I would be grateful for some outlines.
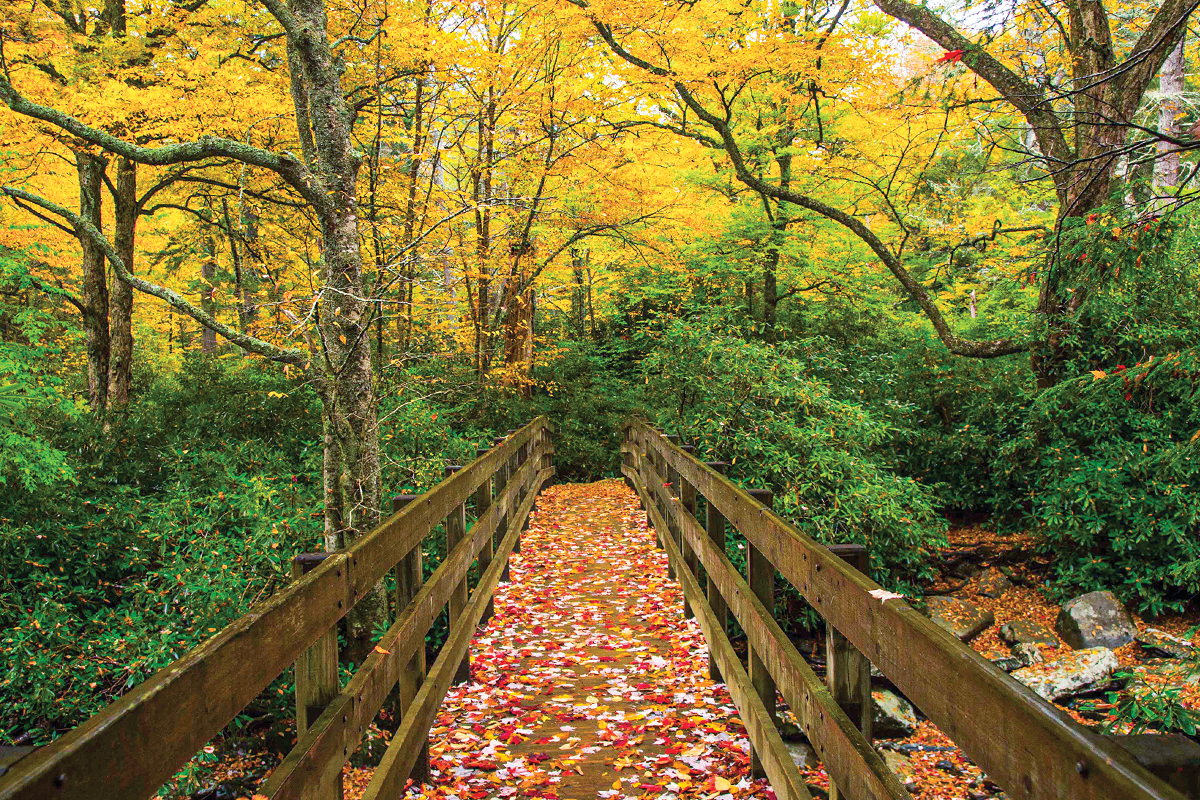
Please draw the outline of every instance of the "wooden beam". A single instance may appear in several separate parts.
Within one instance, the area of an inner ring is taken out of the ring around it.
[[[341,689],[339,670],[338,632],[336,624],[300,655],[294,666],[294,688],[296,708],[297,736],[301,738]],[[312,782],[313,800],[339,800],[343,795],[342,771],[340,763],[323,770]],[[292,562],[292,579],[298,580],[329,557],[331,553],[297,555]]]

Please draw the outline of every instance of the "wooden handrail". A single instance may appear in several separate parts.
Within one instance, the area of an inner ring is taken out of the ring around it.
[[[672,443],[641,420],[626,425],[632,443],[625,446],[641,467],[625,466],[630,478],[643,474],[661,486],[661,472],[652,467],[657,461],[685,480],[740,531],[832,626],[860,651],[961,748],[981,769],[1013,798],[1108,800],[1114,798],[1182,800],[1184,796],[1142,768],[1129,753],[1078,725],[1070,717],[1003,672],[899,599],[881,601],[870,594],[881,587],[785,520],[752,499],[749,494]],[[804,726],[832,738],[836,732],[827,712],[823,719],[807,713]],[[667,506],[675,520],[682,518],[679,502]],[[688,538],[697,547],[701,536]],[[694,533],[700,528],[681,523]]]
[[[421,544],[426,535],[500,468],[536,441],[539,455],[548,450],[548,421],[540,416],[369,532],[347,549],[329,556],[317,567],[258,604],[197,647],[144,681],[74,730],[11,766],[0,779],[0,800],[44,798],[148,798],[304,652],[337,623],[392,567]],[[419,622],[428,616],[428,606],[457,579],[456,569],[465,572],[479,551],[468,552],[499,519],[502,508],[527,514],[539,486],[554,470],[546,468],[534,473],[538,460],[512,485],[472,528],[479,535],[468,535],[448,557],[440,578],[426,585],[389,631],[410,656],[425,633]],[[367,688],[387,698],[401,663],[376,651],[365,663],[363,707]],[[329,708],[300,739],[307,749],[292,760],[315,765],[311,752],[351,754],[348,741],[335,748],[328,745],[334,738],[321,723]],[[289,785],[282,776],[271,784],[281,792]],[[513,508],[518,493],[524,502]],[[493,566],[508,560],[498,557]]]

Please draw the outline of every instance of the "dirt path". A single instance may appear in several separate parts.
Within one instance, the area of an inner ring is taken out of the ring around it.
[[[618,479],[590,484],[553,486],[540,497],[520,553],[511,562],[512,583],[500,585],[495,602],[496,614],[472,643],[472,682],[451,689],[431,734],[431,762],[436,786],[413,796],[473,798],[492,797],[641,798],[774,796],[764,780],[749,780],[748,742],[727,692],[707,678],[707,647],[697,624],[681,618],[682,596],[677,584],[666,579],[666,558],[656,547],[634,496]]]

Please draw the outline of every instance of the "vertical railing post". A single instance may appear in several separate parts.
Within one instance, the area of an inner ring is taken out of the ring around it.
[[[423,583],[423,541],[418,541],[410,551],[397,563],[395,601],[396,615],[398,618],[419,591]],[[426,649],[423,642],[407,664],[401,667],[398,686],[399,712],[404,713],[411,707],[413,700],[424,681],[427,670],[427,660]],[[428,742],[424,741],[410,777],[417,782],[426,784],[429,780],[429,757]],[[392,513],[400,511],[410,503],[418,499],[418,495],[405,494],[392,497]]]
[[[465,502],[453,509],[445,520],[446,552],[447,558],[464,537],[466,529],[465,512]],[[467,575],[455,586],[451,594],[449,604],[449,628],[453,630],[461,618],[468,602],[468,586]],[[454,684],[459,684],[469,680],[470,670],[470,653],[469,648],[458,667],[453,680]],[[445,469],[445,474],[448,478],[462,468],[458,465],[448,465]]]
[[[706,534],[718,552],[725,553],[726,519],[710,500],[706,499]],[[721,632],[727,632],[728,607],[715,582],[709,579],[707,589],[707,598]],[[717,663],[710,651],[709,660],[709,674],[711,679],[718,682],[724,682]],[[728,466],[727,462],[706,462],[707,466],[722,474]]]
[[[476,525],[488,510],[493,500],[493,477],[490,473],[481,483],[474,493],[474,500]],[[495,547],[494,540],[490,534],[482,544],[479,553],[479,571],[482,576],[493,560]],[[494,597],[489,597],[486,608],[481,619],[482,623],[486,624],[494,614]],[[478,458],[489,452],[488,448],[481,447],[476,450]]]
[[[696,493],[695,487],[683,476],[676,472],[676,476],[679,482],[679,497],[682,511],[695,517],[697,508]],[[699,565],[696,553],[683,533],[682,523],[679,527],[679,536],[683,560],[686,567],[695,578],[699,581]],[[685,595],[683,610],[684,619],[691,618],[695,615]],[[681,447],[684,452],[691,456],[694,451],[694,446],[689,444]]]
[[[827,661],[826,683],[833,697],[869,741],[872,735],[873,714],[870,675],[871,665],[868,659],[831,625],[827,625],[826,657]],[[869,575],[869,552],[865,546],[854,544],[841,544],[828,547],[831,551],[861,573]],[[830,800],[845,799],[831,780],[829,791]]]
[[[747,538],[747,579],[752,591],[765,607],[768,614],[774,615],[774,566]],[[752,684],[774,722],[776,716],[776,683],[752,645],[748,650],[748,667]],[[773,492],[763,489],[747,490],[753,498],[768,508],[773,505]],[[765,771],[757,752],[752,752],[752,777],[765,777]]]
[[[506,486],[515,474],[520,464],[520,448],[506,461]],[[521,549],[521,542],[519,531],[516,540],[512,549],[512,553],[520,553]],[[512,506],[514,511],[524,497],[519,491],[517,496],[513,498]],[[514,428],[507,431],[506,438],[510,437],[516,432]],[[511,522],[511,513],[508,518]],[[506,573],[505,577],[507,577],[507,564],[506,567]]]
[[[667,530],[662,535],[670,536],[678,547],[680,539],[680,527],[675,520],[675,510],[674,505],[679,495],[679,475],[672,465],[670,467],[664,451],[660,456],[663,467],[659,472],[667,484],[668,499],[659,505],[667,524]],[[677,445],[680,439],[679,434],[665,434],[663,438],[670,444]],[[674,564],[668,562],[668,579],[676,579]]]
[[[532,441],[528,440],[524,444],[519,447],[517,451],[516,462],[516,469],[518,470],[525,465],[529,458],[531,451]],[[514,547],[514,552],[519,552],[522,535],[528,525],[529,517],[525,516],[521,521],[520,527],[517,533],[516,543]],[[523,481],[519,487],[519,501],[523,502],[530,492],[528,481]]]
[[[340,691],[338,640],[337,625],[334,625],[299,656],[294,667],[297,732],[297,737],[301,737]],[[343,795],[342,774],[342,763],[335,760],[324,765],[317,777],[314,797],[318,800],[341,800]],[[330,553],[310,553],[296,556],[292,562],[292,579],[297,580],[321,564]]]
[[[622,430],[622,439],[625,445],[629,447],[635,446],[636,439],[634,430],[632,426],[627,424]],[[633,454],[626,452],[621,452],[622,466],[632,468],[633,464]],[[627,487],[632,491],[637,492],[633,480],[623,472],[623,479]]]
[[[506,460],[500,464],[493,475],[493,485],[495,497],[500,497],[508,486],[508,464]],[[498,521],[493,540],[493,553],[496,542],[502,541],[507,532],[508,522],[511,514],[506,509]],[[500,581],[505,582],[510,582],[510,573],[508,560],[506,559],[502,572]],[[500,446],[505,441],[504,437],[497,437],[493,442],[493,448]]]

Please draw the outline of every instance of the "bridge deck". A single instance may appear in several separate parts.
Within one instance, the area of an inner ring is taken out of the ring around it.
[[[431,734],[431,763],[436,787],[421,796],[605,798],[690,796],[726,797],[731,783],[738,796],[773,796],[765,780],[749,779],[749,743],[727,691],[707,677],[707,647],[697,624],[681,618],[682,596],[676,582],[668,581],[666,557],[656,548],[635,495],[617,480],[551,487],[541,497],[511,571],[512,583],[502,584],[495,598],[495,615],[472,643],[472,682],[451,689]]]

